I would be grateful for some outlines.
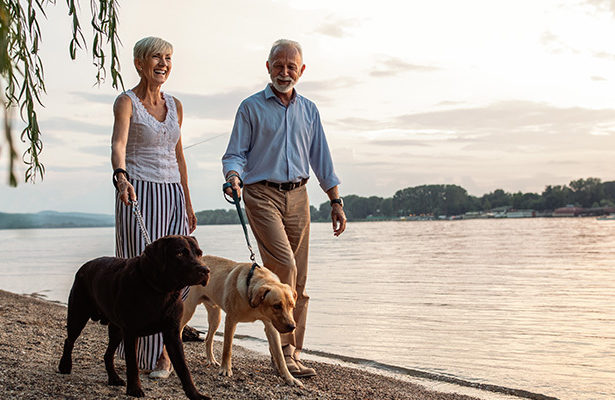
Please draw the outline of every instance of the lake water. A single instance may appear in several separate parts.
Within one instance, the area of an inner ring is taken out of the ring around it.
[[[402,374],[427,373],[440,380],[458,380],[463,384],[511,388],[547,396],[563,399],[615,399],[615,222],[584,218],[352,223],[341,237],[334,238],[329,224],[312,224],[310,265],[308,292],[311,298],[305,347],[323,354],[368,360]],[[17,293],[38,292],[53,300],[66,301],[75,271],[86,260],[102,255],[113,255],[113,228],[84,228],[80,229],[0,230],[0,288]],[[195,233],[204,252],[247,262],[248,252],[240,225],[227,226],[199,226]],[[265,339],[261,323],[239,325],[237,334]],[[205,331],[207,325],[205,309],[201,306],[191,324]]]

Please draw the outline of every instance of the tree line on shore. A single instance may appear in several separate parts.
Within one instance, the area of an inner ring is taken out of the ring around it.
[[[500,188],[479,197],[468,194],[467,190],[460,186],[451,184],[437,184],[416,186],[398,190],[393,197],[386,198],[375,196],[366,197],[350,195],[344,197],[344,209],[349,222],[373,219],[396,219],[402,216],[415,215],[443,215],[448,216],[461,215],[467,212],[484,212],[503,207],[519,210],[529,209],[537,211],[550,211],[570,205],[586,208],[607,207],[615,207],[615,181],[603,182],[598,178],[590,178],[573,180],[567,185],[547,185],[542,193],[508,193]],[[240,222],[236,210],[220,210],[203,210],[197,213],[199,224],[235,224]],[[324,201],[319,207],[310,206],[311,220],[315,222],[330,220],[330,204]]]

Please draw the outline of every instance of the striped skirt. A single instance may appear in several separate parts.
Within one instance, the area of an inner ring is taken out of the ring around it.
[[[180,183],[158,183],[129,179],[134,188],[138,202],[138,207],[143,219],[145,227],[152,241],[167,235],[187,235],[189,231],[188,221],[186,213],[184,192]],[[129,258],[140,255],[146,246],[145,240],[133,211],[133,207],[124,205],[119,199],[119,195],[116,191],[115,211],[116,257]],[[152,335],[138,338],[137,357],[139,368],[153,370],[163,350],[163,343],[162,332]],[[119,357],[124,358],[124,346],[122,341],[117,352]],[[189,287],[182,294],[182,299],[186,298]]]

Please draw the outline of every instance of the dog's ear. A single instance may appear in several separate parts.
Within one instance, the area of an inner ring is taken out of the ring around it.
[[[199,246],[198,241],[195,236],[185,236],[186,240],[188,241],[193,252],[197,257],[201,257],[203,254],[203,252]]]
[[[159,239],[154,241],[146,246],[143,252],[147,257],[151,258],[153,262],[155,262],[159,261],[158,259],[161,255],[161,251],[164,251],[164,246],[162,246],[162,243],[163,239],[161,238]]]
[[[191,235],[192,236],[186,236],[186,237],[189,241],[193,242],[196,247],[199,247],[198,241],[196,237]]]
[[[252,296],[250,300],[250,306],[254,308],[258,307],[263,301],[267,295],[270,291],[270,288],[267,286],[260,286]]]

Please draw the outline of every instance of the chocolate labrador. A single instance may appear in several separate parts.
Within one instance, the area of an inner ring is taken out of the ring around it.
[[[138,397],[145,396],[140,383],[136,353],[137,337],[162,332],[163,340],[173,366],[189,399],[211,399],[197,391],[186,364],[180,336],[180,325],[183,309],[180,292],[184,287],[192,285],[206,285],[209,278],[209,270],[201,261],[202,252],[195,238],[188,236],[165,236],[148,245],[140,256],[128,259],[109,257],[102,257],[89,261],[78,270],[68,299],[67,336],[59,366],[60,373],[67,374],[71,372],[72,366],[71,354],[76,340],[89,319],[108,325],[109,341],[104,357],[109,385],[122,386],[126,384],[118,375],[114,366],[114,353],[122,339],[125,345],[127,385],[127,395]]]

